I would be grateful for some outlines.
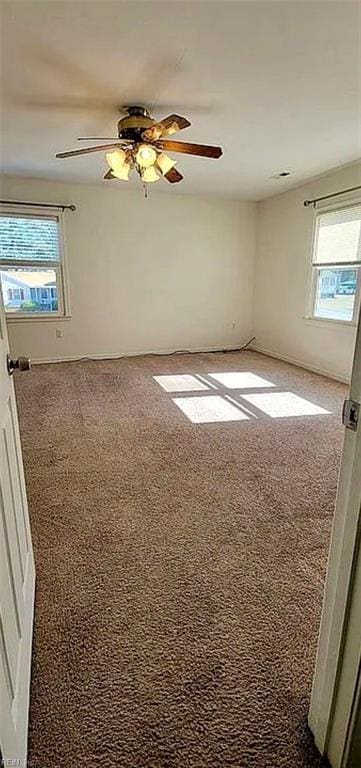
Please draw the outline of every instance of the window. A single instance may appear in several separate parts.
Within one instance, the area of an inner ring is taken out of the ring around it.
[[[24,300],[24,291],[21,289],[13,289],[12,294],[13,294],[12,298],[15,300]]]
[[[361,204],[357,204],[339,209],[334,209],[317,215],[312,266],[311,298],[309,315],[315,318],[352,323],[356,323],[360,300],[361,260]]]
[[[60,214],[49,214],[40,210],[36,214],[24,212],[18,213],[1,211],[0,216],[0,274],[2,292],[6,314],[16,317],[57,316],[66,314],[64,270],[61,224],[62,220]]]

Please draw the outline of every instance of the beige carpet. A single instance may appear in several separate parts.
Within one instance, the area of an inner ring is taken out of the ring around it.
[[[344,386],[252,352],[143,358],[37,366],[28,374],[15,376],[37,570],[37,591],[29,757],[33,768],[84,768],[309,768],[324,765],[315,750],[306,723],[343,431],[340,422]],[[210,378],[209,373],[250,372],[267,381],[246,377]],[[316,406],[331,412],[306,415],[284,415]],[[198,419],[231,418],[235,420],[192,423],[179,406]],[[161,379],[163,387],[152,376],[193,374],[195,379]],[[284,392],[297,394],[303,401],[284,395],[275,399],[272,395]],[[165,391],[171,386],[192,388],[182,392]],[[261,409],[277,409],[275,419]]]

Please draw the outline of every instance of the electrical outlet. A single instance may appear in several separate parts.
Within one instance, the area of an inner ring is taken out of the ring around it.
[[[59,328],[57,328],[56,331],[56,338],[61,339],[63,338],[63,330]]]
[[[234,322],[232,322],[232,328],[234,331],[236,327],[236,323]]]

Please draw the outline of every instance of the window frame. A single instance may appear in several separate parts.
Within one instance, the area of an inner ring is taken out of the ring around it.
[[[59,258],[58,262],[43,260],[0,259],[0,270],[5,271],[14,267],[21,267],[33,269],[53,270],[56,275],[56,284],[58,296],[58,310],[51,312],[18,312],[10,313],[5,311],[6,322],[58,321],[71,318],[67,261],[64,222],[64,213],[60,210],[44,208],[40,206],[29,208],[25,206],[12,206],[0,205],[0,215],[25,216],[36,218],[43,218],[56,219],[58,224]]]
[[[361,205],[361,197],[357,197],[346,201],[321,206],[315,210],[313,221],[312,241],[309,268],[308,288],[306,312],[305,319],[313,323],[330,324],[337,324],[349,327],[356,327],[361,303],[361,261],[318,263],[314,261],[316,252],[318,228],[318,222],[321,216],[327,213]],[[353,316],[351,320],[345,320],[337,318],[324,318],[315,314],[316,297],[319,271],[323,269],[335,269],[337,268],[356,269],[358,273],[353,312]]]

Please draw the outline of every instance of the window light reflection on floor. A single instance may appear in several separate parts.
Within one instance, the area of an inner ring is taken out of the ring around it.
[[[189,374],[178,374],[176,375],[163,375],[153,376],[154,380],[167,392],[174,392],[193,391],[208,390],[209,388],[206,384],[200,381],[196,376]]]
[[[257,408],[273,418],[291,417],[295,416],[312,415],[325,415],[331,412],[291,392],[284,392],[254,393],[240,396],[240,401],[244,399],[253,405]]]
[[[251,372],[227,372],[225,373],[209,373],[208,376],[218,382],[223,386],[232,389],[267,387],[274,387],[275,385],[271,382]]]
[[[247,420],[249,417],[236,406],[225,400],[220,396],[216,395],[205,395],[200,397],[194,396],[195,397],[173,398],[173,402],[179,407],[192,423],[208,423]]]

